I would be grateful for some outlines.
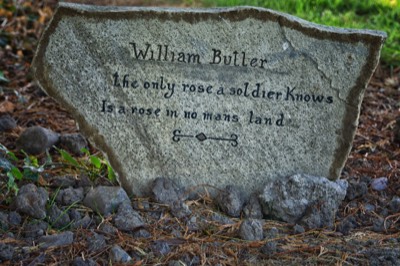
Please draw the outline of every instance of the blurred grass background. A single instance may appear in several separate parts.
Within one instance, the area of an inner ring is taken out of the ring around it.
[[[202,6],[209,7],[238,6],[243,5],[263,7],[291,14],[315,23],[339,27],[365,29],[372,29],[384,31],[389,35],[382,50],[381,59],[386,65],[396,66],[400,66],[400,0],[224,0],[201,0]],[[194,1],[186,0],[188,5],[194,5],[199,6]]]

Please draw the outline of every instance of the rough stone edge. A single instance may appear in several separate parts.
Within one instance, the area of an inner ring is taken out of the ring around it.
[[[191,23],[195,23],[212,18],[233,21],[245,20],[249,17],[263,21],[277,21],[280,26],[297,30],[310,37],[318,39],[326,39],[334,41],[355,43],[360,41],[369,45],[369,54],[355,85],[350,91],[347,99],[348,103],[342,124],[343,132],[338,138],[339,147],[335,150],[335,157],[342,157],[333,162],[330,169],[329,179],[334,180],[338,178],[350,151],[357,126],[362,98],[367,84],[378,64],[381,48],[387,36],[385,32],[368,30],[344,29],[324,26],[309,22],[293,16],[267,9],[250,7],[199,9],[167,8],[121,7],[105,7],[66,3],[59,3],[57,10],[45,31],[38,45],[37,51],[32,63],[32,71],[40,87],[69,111],[77,121],[79,128],[92,142],[97,147],[104,152],[114,169],[121,185],[130,191],[134,191],[125,178],[119,178],[127,175],[123,168],[121,163],[117,160],[113,149],[106,144],[103,136],[86,122],[84,117],[65,101],[43,74],[44,70],[44,54],[50,38],[63,17],[74,16],[81,16],[103,18],[117,20],[138,18],[166,20],[175,22],[184,21]],[[354,97],[359,93],[360,97]]]

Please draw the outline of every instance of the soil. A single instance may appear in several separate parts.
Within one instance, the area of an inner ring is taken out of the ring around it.
[[[263,228],[265,234],[275,233],[261,241],[245,241],[238,238],[238,230],[242,219],[230,218],[231,224],[213,219],[214,215],[220,213],[215,203],[206,193],[197,200],[185,201],[192,212],[191,216],[179,219],[174,217],[167,206],[158,204],[147,198],[133,198],[132,203],[147,223],[146,231],[151,234],[139,235],[135,232],[111,231],[104,230],[104,225],[112,226],[112,217],[102,217],[80,204],[70,207],[82,216],[89,216],[92,223],[86,228],[77,229],[44,227],[43,234],[50,235],[68,230],[74,232],[75,239],[72,244],[43,250],[38,248],[35,237],[27,236],[26,232],[35,220],[27,216],[22,216],[20,222],[11,208],[15,193],[6,190],[8,178],[3,170],[0,176],[0,211],[16,219],[6,230],[0,229],[0,257],[8,252],[10,247],[14,249],[12,260],[3,260],[4,265],[84,265],[77,262],[91,259],[100,265],[108,265],[110,250],[116,243],[131,255],[133,265],[241,265],[296,265],[300,264],[317,265],[400,265],[400,199],[400,166],[400,121],[396,123],[400,116],[400,67],[386,65],[383,61],[377,69],[365,92],[359,123],[351,153],[340,177],[350,183],[347,195],[338,212],[334,228],[325,228],[316,230],[302,229],[295,225],[266,219]],[[15,153],[21,161],[18,166],[22,168],[25,155],[15,150],[16,139],[28,127],[38,125],[60,133],[78,132],[75,122],[62,107],[44,94],[32,79],[29,69],[38,41],[56,6],[56,1],[25,1],[14,8],[15,1],[4,1],[0,10],[0,70],[5,78],[0,75],[0,116],[8,114],[17,121],[17,127],[12,130],[0,133],[0,143]],[[73,176],[75,187],[83,183],[78,180],[87,179],[87,174],[70,167],[53,167],[42,172],[35,184],[44,187],[49,191],[50,199],[57,193],[57,187],[50,184],[61,176]],[[89,247],[96,233],[104,235],[107,244],[95,249]],[[95,184],[112,185],[104,174],[99,173],[96,177],[90,177]],[[51,150],[50,155],[54,163],[63,162],[57,151]],[[32,181],[24,179],[16,182],[19,187]],[[37,157],[41,164],[49,157],[44,154]],[[100,154],[94,148],[90,147],[90,154]]]

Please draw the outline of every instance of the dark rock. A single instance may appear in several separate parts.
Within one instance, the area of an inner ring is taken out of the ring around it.
[[[265,237],[268,239],[273,239],[278,237],[279,235],[279,230],[275,227],[271,227],[273,228],[269,228],[271,229],[265,232]]]
[[[55,247],[73,244],[74,236],[73,232],[67,231],[62,233],[58,234],[43,236],[38,239],[38,243],[41,249],[46,249],[50,247]]]
[[[190,209],[189,208],[184,202],[180,201],[175,201],[175,202],[171,204],[171,211],[172,215],[176,217],[177,218],[181,218],[189,216],[191,213]]]
[[[150,217],[157,220],[161,219],[161,218],[164,214],[164,212],[162,211],[156,210],[154,210],[148,213],[149,217]]]
[[[245,219],[241,224],[239,228],[239,237],[244,240],[256,241],[261,240],[264,238],[263,233],[263,225],[261,220],[255,219]]]
[[[368,203],[367,202],[364,206],[364,209],[366,213],[370,213],[374,211],[375,211],[376,207],[375,209],[375,205]]]
[[[389,220],[385,225],[385,220],[382,218],[378,217],[373,220],[373,223],[372,230],[376,232],[384,232],[388,227],[389,229],[390,225]]]
[[[7,244],[1,243],[0,244],[0,261],[4,261],[11,260],[13,256],[14,252],[14,250],[13,246]]]
[[[235,217],[239,217],[241,213],[242,209],[244,203],[243,198],[240,192],[236,187],[228,185],[224,190],[220,191],[216,198],[216,201],[218,205],[222,211],[230,216]]]
[[[167,242],[163,241],[156,241],[152,244],[151,249],[153,252],[155,254],[159,256],[164,256],[170,253],[171,252],[171,248],[169,246]]]
[[[201,218],[196,216],[192,216],[187,222],[186,225],[189,231],[196,231],[200,230],[201,226],[200,224]]]
[[[80,177],[79,181],[78,182],[78,186],[81,187],[85,188],[94,186],[94,184],[86,174],[82,174]]]
[[[78,155],[83,155],[82,148],[87,148],[88,144],[85,138],[79,133],[73,133],[71,134],[64,134],[60,136],[60,141],[59,145],[65,149],[73,154]]]
[[[46,217],[46,213],[45,206],[48,199],[48,194],[46,190],[42,187],[38,188],[35,184],[30,183],[21,187],[16,198],[14,200],[12,204],[13,208],[19,213],[26,214],[34,218],[39,219],[43,219]]]
[[[382,217],[387,217],[389,214],[389,210],[387,208],[383,207],[382,207],[379,212],[379,215]]]
[[[17,124],[13,117],[7,114],[0,117],[0,132],[3,132],[10,131],[17,127]]]
[[[370,176],[362,176],[360,179],[360,181],[365,183],[367,186],[371,183],[372,179]]]
[[[365,245],[368,246],[374,246],[378,244],[378,240],[369,239],[366,243]]]
[[[79,257],[75,258],[72,264],[74,266],[95,266],[98,264],[92,259],[88,259],[84,260],[82,257]]]
[[[213,213],[211,216],[211,220],[218,223],[225,225],[232,224],[234,224],[234,222],[228,217],[224,215],[216,213]]]
[[[373,179],[370,185],[373,190],[378,191],[382,191],[386,189],[388,185],[388,179],[385,177],[381,177],[379,178]]]
[[[21,224],[22,219],[21,217],[17,212],[13,211],[9,213],[8,217],[8,221],[10,225],[16,226]]]
[[[69,217],[67,212],[61,210],[54,204],[50,206],[47,212],[48,216],[48,221],[52,227],[54,227],[60,229],[66,227],[70,222],[70,217]]]
[[[387,266],[391,265],[395,266],[399,265],[400,257],[400,249],[398,248],[374,248],[376,247],[361,251],[363,252],[369,260],[369,265],[374,266],[379,266],[383,265]]]
[[[257,196],[253,194],[254,195],[251,195],[248,201],[244,206],[243,209],[243,213],[245,218],[261,219],[263,218],[262,209],[262,208],[259,201]]]
[[[127,231],[131,231],[144,226],[145,225],[143,220],[139,213],[133,209],[129,203],[125,204],[121,204],[118,209],[118,211],[114,218],[113,218],[115,226],[120,230]]]
[[[170,179],[166,178],[158,178],[156,179],[155,179],[152,185],[151,191],[151,195],[152,197],[156,202],[169,205],[177,201],[183,201],[187,198],[185,198],[183,192],[182,194],[183,189],[178,186],[175,182]]]
[[[86,215],[81,219],[77,220],[73,222],[72,221],[71,227],[72,229],[85,228],[89,228],[92,223],[92,219],[87,215]]]
[[[29,154],[40,154],[44,152],[49,149],[58,142],[59,138],[59,134],[56,133],[48,129],[39,126],[35,126],[26,129],[19,137],[16,142],[17,148],[24,151]]]
[[[337,231],[343,234],[344,235],[348,235],[351,231],[353,229],[357,227],[357,223],[355,217],[353,216],[349,216],[341,220],[337,227]]]
[[[294,229],[294,233],[296,234],[300,234],[305,232],[305,230],[303,226],[296,224],[293,229]]]
[[[134,232],[133,235],[136,238],[151,238],[151,235],[149,231],[148,233],[148,231],[144,229],[140,229],[140,230]]]
[[[75,204],[82,201],[84,197],[84,192],[82,187],[77,188],[75,189],[71,187],[68,188],[60,190],[58,194],[57,193],[56,201],[62,205],[68,206],[74,204],[75,202]]]
[[[60,188],[65,188],[72,187],[76,186],[77,182],[76,178],[74,176],[66,175],[64,176],[59,176],[55,177],[49,182],[51,187]]]
[[[388,206],[390,210],[392,213],[396,213],[400,212],[400,197],[396,196],[395,195],[389,203]]]
[[[323,177],[316,177],[302,174],[298,174],[285,178],[281,178],[267,184],[262,195],[260,197],[261,203],[263,207],[263,211],[265,215],[290,223],[296,224],[304,217],[303,222],[312,225],[319,225],[319,227],[332,226],[334,221],[335,215],[340,204],[346,195],[347,185],[347,181],[343,180],[339,180],[333,182]],[[322,214],[312,210],[317,208],[321,205]]]
[[[24,227],[23,232],[24,236],[27,238],[35,238],[41,236],[43,236],[47,229],[49,225],[46,222],[42,221],[33,221]]]
[[[9,228],[8,214],[0,211],[0,230],[5,231],[7,231]]]
[[[120,246],[116,245],[115,245],[111,248],[110,253],[110,258],[112,262],[117,263],[127,263],[131,261],[132,259],[127,252],[123,250]]]
[[[347,189],[346,197],[348,200],[352,200],[363,196],[367,194],[368,192],[368,187],[367,183],[363,182],[356,182],[352,181],[354,182],[350,182]]]
[[[68,214],[70,218],[71,221],[77,221],[81,219],[82,219],[82,215],[81,214],[78,210],[72,208],[68,210]]]
[[[107,223],[102,223],[99,228],[99,230],[103,233],[107,234],[114,235],[118,232],[118,229],[115,227]]]
[[[98,212],[102,215],[107,215],[111,213],[116,210],[121,203],[126,202],[130,202],[129,198],[125,191],[120,187],[97,186],[99,187],[91,189],[86,196],[83,202],[84,205],[92,209],[93,211]]]
[[[277,252],[277,242],[275,241],[270,241],[272,242],[268,242],[263,245],[260,249],[261,252],[266,255],[272,255]]]
[[[105,248],[107,245],[105,237],[102,235],[92,232],[91,235],[90,235],[87,237],[88,249],[90,252],[96,252],[100,250]]]
[[[300,224],[305,226],[311,229],[326,227],[332,227],[333,225],[335,212],[334,214],[331,210],[329,205],[327,207],[325,202],[321,203],[317,202],[315,203],[310,205],[307,209],[304,216],[298,221]]]

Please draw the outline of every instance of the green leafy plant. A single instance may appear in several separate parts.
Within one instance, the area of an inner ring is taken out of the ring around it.
[[[68,163],[72,167],[74,167],[83,170],[88,173],[90,178],[93,179],[99,176],[105,176],[112,182],[116,181],[116,176],[114,171],[108,161],[96,155],[91,154],[85,147],[80,150],[84,153],[85,157],[81,159],[76,159],[70,154],[66,150],[55,148],[60,154],[63,160]]]
[[[5,172],[8,179],[7,184],[7,188],[8,192],[13,191],[16,195],[18,191],[18,187],[15,180],[22,180],[23,178],[34,181],[36,182],[39,178],[39,174],[43,172],[47,163],[40,165],[39,164],[37,157],[28,154],[23,151],[21,151],[24,155],[22,171],[16,165],[18,164],[19,160],[14,153],[10,151],[2,144],[0,144],[0,151],[2,151],[4,156],[0,158],[0,166]]]
[[[16,183],[15,184],[15,180],[21,180],[23,177],[23,173],[14,165],[18,160],[18,159],[13,152],[9,151],[3,144],[0,144],[0,150],[4,153],[4,157],[0,157],[0,166],[5,172],[8,179],[7,184],[7,192],[14,191],[15,194],[19,193],[18,192],[18,187]]]
[[[47,151],[47,156],[45,161],[43,164],[39,164],[39,160],[36,156],[30,155],[23,151],[20,152],[24,155],[22,167],[17,167],[22,163],[13,152],[9,151],[4,145],[0,143],[0,151],[2,155],[0,155],[0,167],[7,177],[7,192],[13,191],[16,195],[18,192],[18,187],[16,181],[24,179],[30,180],[36,182],[39,180],[40,174],[49,168],[62,167],[68,166],[86,172],[92,180],[100,176],[105,176],[112,182],[116,182],[116,175],[113,169],[108,162],[108,161],[96,155],[92,154],[86,149],[81,149],[85,156],[82,158],[75,159],[71,154],[64,150],[56,147],[55,148],[59,153],[64,163],[62,164],[54,163],[49,153]]]
[[[10,82],[9,81],[4,75],[3,71],[0,71],[0,81],[6,82]]]
[[[86,148],[83,148],[81,151],[86,154],[89,158],[91,164],[98,173],[106,173],[108,179],[113,182],[116,181],[116,176],[114,171],[108,161],[90,153]]]

